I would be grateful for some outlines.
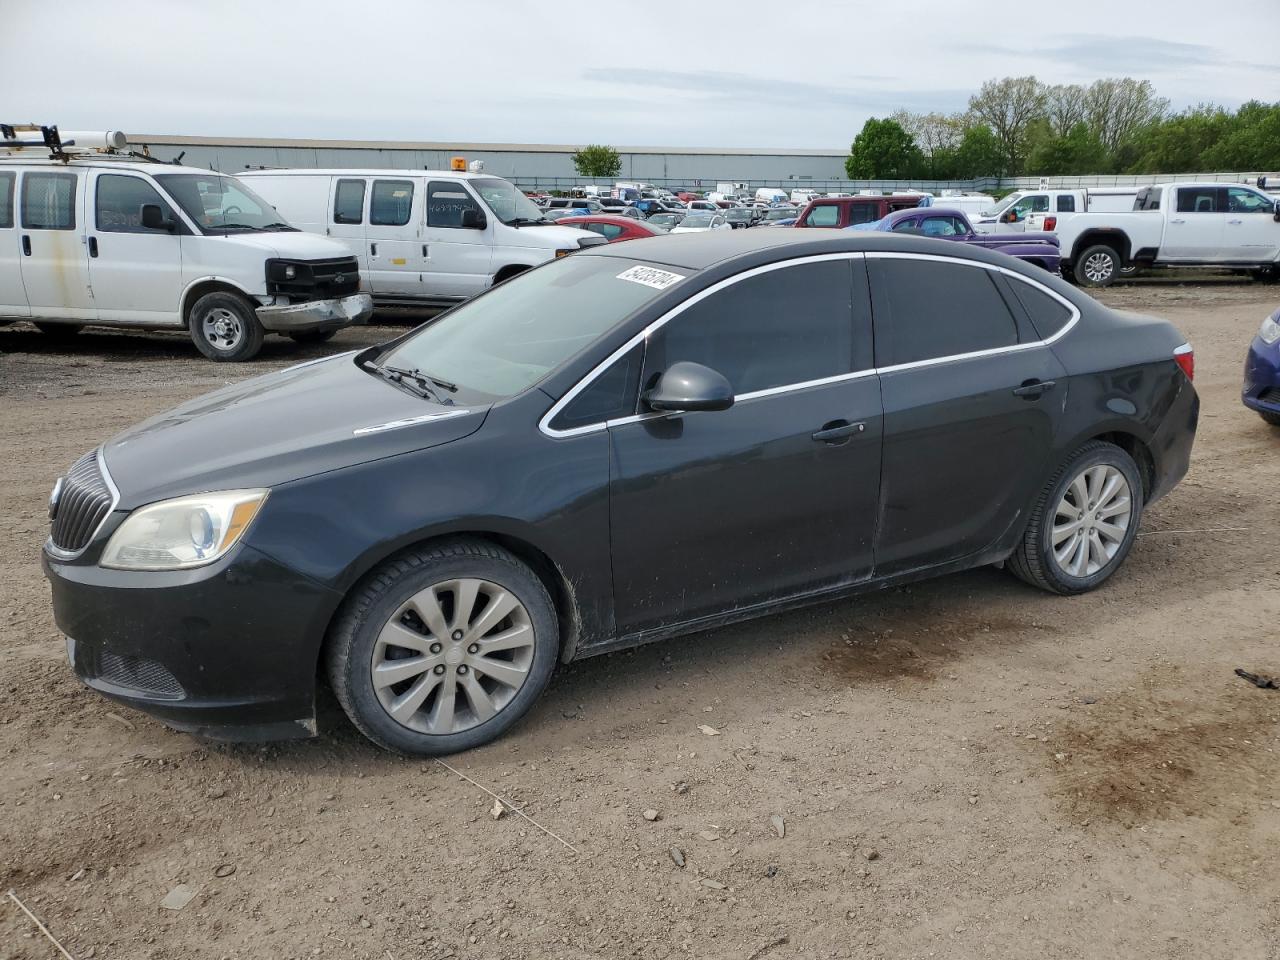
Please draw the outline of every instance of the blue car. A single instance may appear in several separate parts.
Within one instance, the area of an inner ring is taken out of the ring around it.
[[[1269,424],[1280,427],[1280,308],[1264,319],[1258,334],[1252,342],[1246,360],[1242,393],[1242,400],[1245,406],[1256,411]]]

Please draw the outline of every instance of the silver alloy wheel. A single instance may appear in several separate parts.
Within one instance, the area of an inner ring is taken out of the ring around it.
[[[1073,577],[1082,578],[1094,575],[1110,564],[1123,544],[1133,514],[1133,503],[1128,481],[1120,470],[1108,464],[1099,464],[1084,468],[1068,485],[1056,509],[1051,535],[1052,552],[1056,563],[1063,572]]]
[[[243,321],[235,312],[223,307],[215,307],[207,312],[201,320],[201,329],[206,341],[221,351],[232,351],[238,347],[245,334]]]
[[[1114,257],[1100,252],[1091,255],[1085,260],[1084,269],[1085,274],[1089,281],[1095,283],[1103,283],[1110,279],[1115,269]]]
[[[525,682],[533,663],[535,636],[528,610],[509,590],[495,583],[479,579],[452,579],[430,586],[406,600],[386,622],[372,648],[371,676],[376,697],[389,716],[403,726],[420,733],[435,735],[457,734],[493,718],[510,703]]]

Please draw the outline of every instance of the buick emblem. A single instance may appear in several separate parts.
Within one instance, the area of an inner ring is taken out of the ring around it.
[[[57,514],[58,506],[64,482],[63,478],[58,478],[55,483],[51,492],[48,505],[48,516],[51,521],[55,519]]]

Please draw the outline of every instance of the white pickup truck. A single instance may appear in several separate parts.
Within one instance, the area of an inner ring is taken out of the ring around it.
[[[1063,258],[1063,269],[1084,286],[1107,286],[1127,267],[1213,267],[1245,270],[1260,278],[1275,278],[1280,271],[1280,200],[1243,184],[1186,182],[1155,185],[1140,189],[1131,212],[1078,214],[1056,226]]]
[[[1125,211],[1132,209],[1139,188],[1135,186],[1083,189],[1053,189],[1021,190],[1008,195],[997,204],[977,215],[970,214],[975,231],[982,233],[993,233],[1054,231],[1059,223],[1079,213],[1090,212]],[[940,198],[937,205],[944,205]]]

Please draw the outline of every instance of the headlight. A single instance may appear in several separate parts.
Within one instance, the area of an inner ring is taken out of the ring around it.
[[[1276,343],[1280,338],[1280,323],[1275,319],[1276,315],[1272,315],[1265,318],[1262,323],[1259,333],[1259,337],[1268,345]]]
[[[264,488],[203,494],[162,501],[136,510],[126,519],[110,538],[100,562],[103,567],[136,570],[175,570],[201,566],[219,559],[237,542],[256,515],[269,493]]]

